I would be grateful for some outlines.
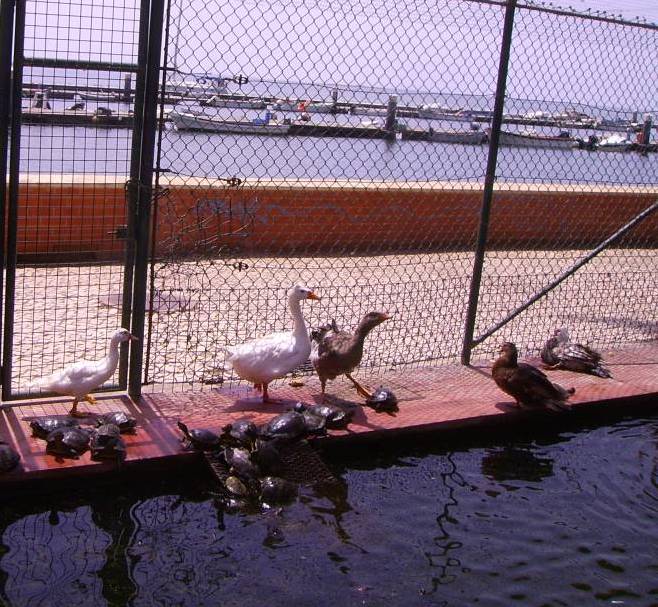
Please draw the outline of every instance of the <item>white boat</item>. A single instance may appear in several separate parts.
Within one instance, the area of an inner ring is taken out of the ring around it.
[[[633,141],[622,135],[614,133],[600,138],[596,144],[595,149],[599,151],[625,152],[630,150],[634,143]]]
[[[252,121],[245,121],[225,120],[221,118],[173,110],[167,115],[176,130],[208,131],[212,132],[265,135],[285,135],[290,131],[291,123],[274,121],[267,118],[258,118]]]
[[[203,74],[186,74],[182,78],[180,74],[175,74],[165,83],[165,91],[167,95],[179,95],[184,97],[201,98],[207,98],[213,95],[220,95],[228,93],[228,82],[233,79]]]
[[[432,142],[460,144],[466,144],[479,145],[484,143],[487,141],[487,137],[486,133],[477,130],[469,131],[436,131],[430,128],[429,133],[428,140]]]
[[[557,136],[542,135],[532,132],[519,132],[519,133],[501,130],[499,142],[501,145],[523,147],[534,147],[554,149],[571,149],[578,145],[577,140],[565,132]],[[490,134],[490,130],[487,130],[488,134]]]
[[[418,109],[418,118],[432,119],[436,118],[441,119],[451,118],[461,113],[464,109],[459,107],[455,108],[444,106],[437,104],[423,104]]]
[[[263,109],[266,107],[266,103],[262,99],[254,98],[250,98],[246,96],[242,97],[238,95],[223,96],[219,95],[214,95],[209,98],[204,100],[200,100],[200,105],[204,106],[220,108],[249,109]]]

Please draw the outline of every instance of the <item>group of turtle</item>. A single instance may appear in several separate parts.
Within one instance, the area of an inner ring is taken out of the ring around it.
[[[30,424],[34,436],[46,441],[46,452],[59,457],[76,458],[89,450],[93,460],[112,460],[120,462],[124,460],[126,455],[126,444],[120,434],[134,433],[137,423],[135,419],[122,411],[118,411],[98,416],[95,420],[96,427],[81,427],[75,419],[68,417],[54,417],[33,420]]]
[[[310,437],[326,434],[327,429],[346,428],[354,413],[334,405],[324,404],[309,405],[299,402],[291,409],[273,418],[265,424],[258,426],[249,420],[239,420],[225,426],[219,434],[204,428],[189,429],[182,421],[177,424],[184,436],[183,440],[188,448],[202,451],[219,464],[225,472],[222,476],[223,487],[228,505],[239,506],[259,502],[271,505],[289,502],[297,496],[297,484],[284,478],[286,471],[285,452],[297,443]]]

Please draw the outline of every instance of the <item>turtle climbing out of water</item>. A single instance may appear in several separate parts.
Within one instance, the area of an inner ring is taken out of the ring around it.
[[[366,400],[366,405],[372,408],[377,412],[383,412],[391,414],[399,410],[397,398],[391,389],[381,386],[372,393],[374,394]]]
[[[47,437],[47,445],[46,452],[55,456],[76,458],[88,450],[90,439],[90,432],[81,428],[65,428],[54,429]]]
[[[260,480],[261,494],[261,500],[268,505],[275,505],[288,503],[294,500],[297,496],[298,492],[298,488],[296,484],[281,478],[269,476]]]
[[[284,467],[282,456],[276,444],[277,440],[262,440],[258,439],[251,453],[250,458],[258,467],[261,472],[268,475],[276,475],[280,474]]]
[[[244,480],[249,480],[257,478],[260,474],[258,467],[251,459],[249,451],[245,449],[234,447],[226,447],[223,452],[224,459],[227,465],[232,472]]]
[[[65,417],[52,417],[50,418],[41,418],[33,420],[29,424],[35,437],[43,439],[46,439],[51,432],[57,429],[78,427],[77,421],[71,418]]]
[[[97,425],[100,426],[107,424],[112,424],[117,426],[121,433],[134,433],[137,423],[136,419],[122,411],[107,413],[99,416],[96,421]]]
[[[182,433],[187,443],[187,447],[190,448],[201,451],[211,451],[218,450],[221,445],[221,437],[209,429],[189,429],[186,424],[178,420],[177,424]]]
[[[114,424],[103,424],[95,429],[92,433],[90,443],[91,457],[95,460],[103,460],[110,459],[118,461],[123,461],[126,456],[126,446],[124,441],[120,435],[121,432],[119,426]]]
[[[0,440],[0,473],[9,472],[17,466],[21,459],[19,454],[3,440]]]

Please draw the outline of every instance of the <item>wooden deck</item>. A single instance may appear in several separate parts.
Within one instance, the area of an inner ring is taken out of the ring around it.
[[[101,398],[95,407],[86,406],[97,414],[124,409],[139,420],[135,435],[124,435],[128,449],[127,460],[119,467],[113,462],[93,462],[88,452],[78,459],[59,459],[45,453],[45,441],[33,437],[28,423],[35,418],[66,414],[70,407],[69,401],[36,401],[20,405],[4,406],[0,412],[0,438],[12,444],[21,454],[21,463],[17,469],[0,477],[0,485],[5,491],[15,488],[36,486],[41,481],[109,473],[140,472],[148,468],[184,465],[197,460],[197,454],[182,449],[176,421],[182,419],[191,427],[202,426],[217,430],[232,421],[246,417],[260,424],[299,401],[311,402],[319,400],[319,383],[315,377],[306,378],[303,387],[293,388],[286,384],[272,385],[271,396],[281,400],[277,403],[264,405],[256,393],[246,388],[223,388],[203,393],[163,393],[145,394],[137,403],[124,396]],[[326,446],[347,441],[388,438],[415,432],[502,427],[549,415],[555,423],[570,416],[569,412],[552,414],[518,411],[512,407],[509,398],[496,387],[489,375],[489,365],[485,363],[468,367],[454,365],[380,373],[370,376],[362,370],[358,376],[373,385],[383,383],[394,390],[400,402],[400,411],[394,416],[359,406],[350,383],[339,379],[329,384],[329,393],[337,404],[356,408],[353,420],[346,430],[332,431],[328,437],[319,439]],[[560,371],[550,371],[551,378],[566,387],[575,387],[574,410],[595,417],[613,409],[643,414],[658,410],[658,342],[650,342],[603,353],[615,378],[606,380],[591,376]],[[93,413],[88,419],[90,424],[95,420]]]

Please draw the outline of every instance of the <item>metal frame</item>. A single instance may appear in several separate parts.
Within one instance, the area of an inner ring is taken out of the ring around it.
[[[17,229],[21,126],[21,111],[25,22],[25,0],[16,0],[15,11],[13,61],[13,79],[11,89],[11,128],[9,158],[9,179],[6,250],[5,265],[5,297],[3,346],[2,359],[2,400],[8,400],[11,395],[11,379],[15,301],[15,291],[17,256]]]

